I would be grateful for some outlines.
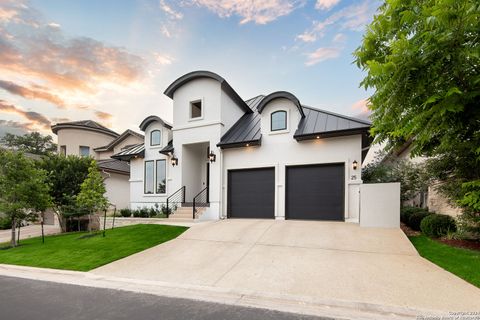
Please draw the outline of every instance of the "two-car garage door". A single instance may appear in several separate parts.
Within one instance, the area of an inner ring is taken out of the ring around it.
[[[302,166],[290,166],[286,168],[285,213],[285,219],[322,220],[344,220],[344,163],[339,164],[329,164]],[[232,218],[274,218],[275,190],[275,168],[260,168],[258,169],[234,170],[228,172],[228,216]]]

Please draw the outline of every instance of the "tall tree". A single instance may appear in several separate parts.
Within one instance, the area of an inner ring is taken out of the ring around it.
[[[88,175],[81,185],[81,189],[76,199],[77,206],[87,211],[89,215],[89,224],[88,229],[91,230],[91,215],[98,211],[107,209],[108,205],[108,200],[104,195],[106,191],[104,182],[102,177],[98,169],[97,164],[95,160],[91,160],[91,163],[88,169]]]
[[[2,143],[9,148],[20,151],[40,155],[44,155],[56,152],[57,146],[53,141],[52,136],[49,135],[45,136],[42,135],[38,132],[32,132],[21,136],[8,133],[1,139]]]
[[[387,150],[397,147],[407,141],[412,141],[412,155],[430,156],[437,164],[438,177],[450,185],[449,190],[462,190],[455,195],[450,193],[452,198],[470,210],[478,210],[471,204],[480,203],[480,36],[480,6],[477,0],[386,0],[369,26],[361,45],[355,52],[356,64],[368,73],[360,85],[376,90],[369,100],[373,123],[372,132],[378,142],[387,141]]]
[[[63,232],[66,232],[66,219],[70,216],[77,216],[82,213],[77,210],[75,199],[81,189],[81,185],[88,175],[88,169],[92,160],[86,157],[51,155],[37,162],[38,166],[47,172],[47,178],[48,182],[51,186],[50,193],[52,200],[52,206],[55,213],[58,217]]]
[[[4,150],[0,150],[0,210],[10,218],[12,230],[11,246],[17,246],[17,241],[15,235],[15,229],[22,220],[45,210],[50,205],[49,187],[47,181],[46,171],[36,168],[32,160],[28,159],[21,153]]]

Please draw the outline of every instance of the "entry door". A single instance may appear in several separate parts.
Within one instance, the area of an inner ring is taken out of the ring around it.
[[[257,168],[259,169],[233,170],[228,171],[228,197],[227,202],[229,218],[263,218],[274,219],[275,187],[275,168]]]
[[[286,167],[286,219],[319,220],[344,220],[344,163],[338,164],[333,164]]]

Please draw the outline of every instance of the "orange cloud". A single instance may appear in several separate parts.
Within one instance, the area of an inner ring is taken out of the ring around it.
[[[0,88],[5,90],[12,94],[18,95],[28,99],[37,99],[44,100],[63,108],[65,107],[65,102],[61,98],[54,94],[44,91],[25,87],[14,83],[9,81],[0,80]],[[39,86],[33,86],[36,87],[41,87]]]
[[[111,114],[106,112],[100,111],[96,110],[98,111],[95,111],[95,113],[96,117],[102,120],[109,120],[114,116]]]
[[[356,117],[362,118],[364,119],[368,119],[371,113],[371,111],[368,107],[369,102],[368,99],[363,99],[356,101],[351,107],[354,112],[356,113]]]

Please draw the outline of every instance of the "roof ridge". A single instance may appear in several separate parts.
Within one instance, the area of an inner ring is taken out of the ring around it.
[[[330,111],[310,106],[304,105],[302,103],[302,107],[305,108],[309,109],[314,111],[323,112],[327,114],[343,118],[345,119],[354,121],[359,122],[363,124],[371,125],[371,122],[366,120],[359,119],[355,117],[348,116]]]

